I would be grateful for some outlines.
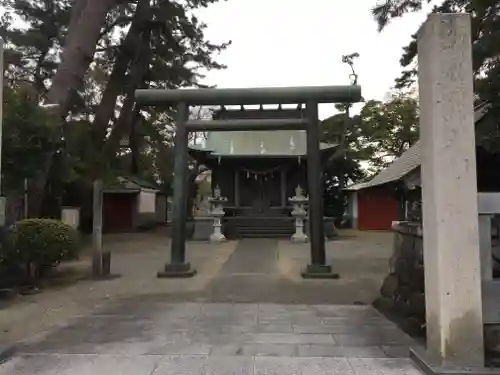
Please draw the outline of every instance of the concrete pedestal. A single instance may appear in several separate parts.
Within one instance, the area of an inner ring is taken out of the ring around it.
[[[473,87],[470,18],[469,14],[431,14],[418,33],[418,51],[421,142],[422,148],[422,187],[427,339],[427,352],[424,358],[430,358],[440,366],[481,368],[484,364],[484,356],[480,258],[479,245],[477,188],[473,102]]]
[[[222,229],[221,231],[222,224],[219,224],[214,226],[214,231],[210,236],[210,242],[213,243],[221,243],[226,241],[226,237],[222,234]]]
[[[292,213],[295,217],[295,232],[291,237],[291,241],[294,243],[307,243],[308,241],[308,236],[304,233],[305,219],[305,210],[303,216],[299,216],[295,213],[295,209]]]
[[[301,233],[295,233],[295,234],[291,236],[291,242],[294,243],[307,243],[309,239],[308,238],[303,232]]]
[[[222,217],[224,216],[224,212],[221,207],[219,210],[213,212],[213,232],[210,236],[210,242],[213,243],[221,243],[227,240],[226,239],[226,238],[222,232]]]
[[[456,365],[453,363],[442,363],[438,360],[431,358],[428,352],[419,348],[410,348],[410,357],[415,365],[426,375],[500,375],[500,369],[494,368],[486,368],[482,366],[474,366],[472,367]]]
[[[203,217],[194,217],[194,227],[193,240],[200,241],[208,241],[212,233],[213,225],[213,219],[207,215]]]

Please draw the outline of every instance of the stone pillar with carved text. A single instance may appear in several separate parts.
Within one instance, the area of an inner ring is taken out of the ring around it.
[[[414,358],[420,366],[424,362],[438,366],[483,366],[484,360],[480,253],[479,245],[477,188],[473,99],[473,81],[470,16],[466,14],[431,14],[418,33],[418,56],[421,142],[422,148],[422,188],[425,278],[427,349],[425,353],[412,352]]]

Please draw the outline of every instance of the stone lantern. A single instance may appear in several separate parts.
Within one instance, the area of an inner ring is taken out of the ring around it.
[[[212,209],[210,213],[213,218],[213,232],[210,236],[210,242],[219,243],[225,241],[226,239],[221,229],[222,225],[222,218],[226,214],[223,208],[223,204],[227,202],[227,198],[221,196],[221,191],[218,185],[214,190],[214,196],[208,198],[209,203],[212,205]]]
[[[295,190],[295,197],[289,198],[289,202],[293,204],[293,210],[291,213],[295,220],[295,233],[291,236],[291,241],[297,243],[304,243],[308,241],[308,238],[304,231],[304,224],[307,213],[305,205],[308,201],[308,197],[304,196],[302,188],[298,185]]]

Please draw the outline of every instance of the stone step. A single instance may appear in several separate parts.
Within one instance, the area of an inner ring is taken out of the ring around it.
[[[249,234],[245,234],[237,236],[233,239],[253,238],[265,238],[284,239],[290,239],[292,235],[284,234],[274,234],[256,233],[247,233]]]
[[[244,229],[246,228],[251,229],[275,229],[292,230],[296,227],[292,226],[286,226],[268,225],[235,225],[234,228],[241,229],[239,228]]]
[[[288,238],[295,232],[295,228],[293,218],[285,217],[260,217],[256,216],[254,217],[244,217],[232,218],[229,220],[225,221],[225,225],[231,235],[236,237],[257,238]]]
[[[235,226],[234,229],[240,231],[273,231],[271,232],[280,231],[292,232],[294,231],[294,227],[282,227],[262,226]]]
[[[280,221],[261,219],[255,219],[253,220],[248,219],[244,220],[236,220],[228,221],[226,222],[235,225],[246,225],[251,226],[256,225],[265,226],[269,225],[286,226],[293,226],[295,222],[291,221],[283,221],[285,220]]]
[[[285,233],[285,234],[289,233],[293,234],[295,230],[288,228],[248,228],[244,227],[246,228],[234,228],[237,233]]]

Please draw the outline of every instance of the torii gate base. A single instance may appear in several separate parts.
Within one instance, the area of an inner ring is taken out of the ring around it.
[[[339,273],[332,273],[332,265],[323,264],[325,265],[317,264],[308,264],[305,269],[302,270],[301,273],[302,278],[307,279],[329,279],[327,278],[335,279],[339,278]]]
[[[197,273],[196,269],[192,268],[190,262],[178,263],[180,264],[172,263],[167,263],[164,265],[164,269],[158,272],[157,275],[160,278],[190,278],[196,275]]]
[[[136,90],[137,104],[177,106],[175,145],[173,214],[170,262],[158,273],[158,277],[192,277],[197,273],[185,259],[188,154],[188,132],[193,131],[233,131],[302,129],[307,131],[308,190],[309,195],[310,239],[311,263],[301,272],[302,278],[338,278],[337,274],[333,273],[331,265],[326,264],[323,222],[322,176],[318,111],[318,103],[353,103],[361,100],[361,90],[359,86],[324,86],[320,87],[303,87],[236,89],[156,90]],[[277,119],[194,121],[188,121],[189,106],[216,105],[254,105],[257,104],[305,104],[306,119]]]

